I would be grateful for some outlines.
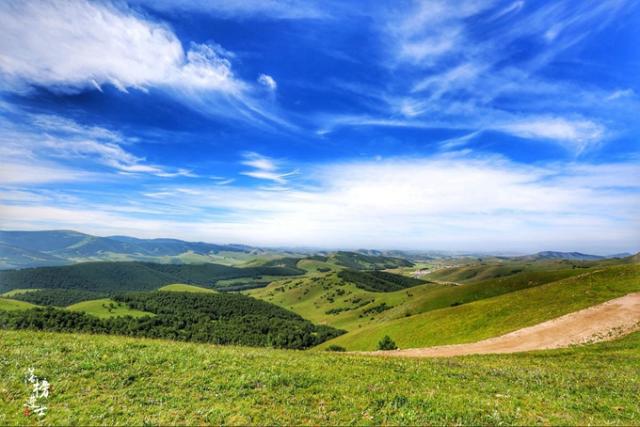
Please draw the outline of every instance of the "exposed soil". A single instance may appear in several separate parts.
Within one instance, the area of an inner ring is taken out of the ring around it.
[[[509,353],[559,348],[614,339],[640,329],[640,292],[634,293],[585,309],[575,312],[529,327],[525,328],[500,336],[472,343],[390,351],[380,351],[366,353],[374,355],[396,357],[444,357],[474,354]]]

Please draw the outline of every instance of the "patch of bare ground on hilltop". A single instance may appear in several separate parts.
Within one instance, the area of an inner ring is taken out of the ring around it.
[[[586,309],[581,310],[500,336],[472,343],[399,350],[370,352],[366,354],[390,357],[445,357],[476,354],[510,353],[560,348],[615,339],[640,329],[640,292],[629,294]]]

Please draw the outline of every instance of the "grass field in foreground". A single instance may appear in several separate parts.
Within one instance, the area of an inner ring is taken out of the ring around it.
[[[99,299],[81,302],[67,307],[68,310],[82,312],[101,318],[124,316],[140,317],[145,316],[153,316],[153,314],[142,311],[129,308],[126,304],[120,303],[107,298],[103,299]]]
[[[341,354],[228,347],[120,337],[45,333],[25,331],[0,331],[0,424],[36,424],[36,420],[23,417],[22,410],[31,390],[24,380],[27,368],[34,367],[36,375],[47,378],[53,388],[47,403],[48,413],[41,424],[105,425],[116,424],[392,424],[605,424],[634,425],[640,423],[640,407],[637,400],[640,392],[640,333],[633,334],[620,341],[562,350],[511,355],[475,356],[444,359],[390,359]]]
[[[25,310],[36,307],[36,306],[30,303],[22,301],[15,300],[4,298],[0,298],[0,310],[4,310],[8,311],[15,310]]]
[[[184,292],[209,293],[215,293],[214,290],[192,285],[184,284],[173,284],[167,285],[162,287],[157,290],[161,291]]]
[[[394,339],[400,348],[412,348],[436,345],[472,342],[506,333],[610,300],[628,293],[640,291],[640,265],[634,264],[604,268],[600,270],[590,270],[584,274],[567,278],[542,285],[454,307],[449,307],[361,328],[321,344],[319,349],[334,344],[345,347],[349,350],[375,350],[378,342],[386,335]]]

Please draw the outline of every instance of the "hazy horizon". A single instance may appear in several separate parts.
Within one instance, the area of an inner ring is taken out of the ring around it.
[[[640,22],[640,6],[629,0],[591,2],[463,1],[454,8],[442,1],[336,2],[179,1],[46,0],[41,2],[7,1],[0,5],[0,226],[4,229],[71,229],[98,235],[127,235],[275,247],[357,248],[535,253],[542,250],[574,251],[603,255],[640,250],[640,208],[640,88],[636,21]]]

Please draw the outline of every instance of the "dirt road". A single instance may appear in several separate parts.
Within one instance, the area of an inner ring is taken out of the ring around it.
[[[473,343],[400,350],[371,352],[366,354],[395,357],[443,357],[474,354],[509,353],[567,347],[571,345],[608,340],[624,335],[640,328],[640,292],[634,293],[585,309],[575,312],[529,327],[525,328],[497,337]]]

